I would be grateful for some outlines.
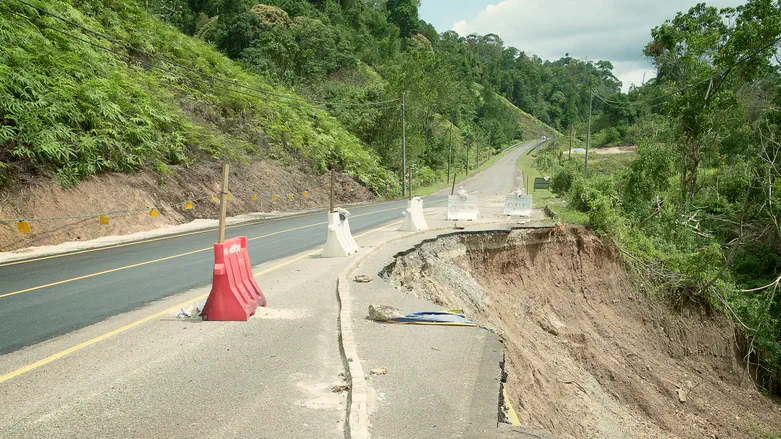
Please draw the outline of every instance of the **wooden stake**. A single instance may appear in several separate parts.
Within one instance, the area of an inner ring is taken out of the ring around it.
[[[454,190],[456,182],[457,168],[454,167],[453,170],[453,180],[451,190],[451,195],[454,195]]]
[[[334,214],[335,208],[334,193],[335,175],[334,170],[332,165],[331,169],[331,173],[330,194],[330,212]]]
[[[229,175],[229,163],[223,163],[222,172],[222,179],[220,195],[220,211],[219,226],[218,243],[223,243],[225,239],[226,213],[227,213],[227,199]]]
[[[408,199],[411,200],[412,200],[412,169],[411,165],[408,169],[408,179],[409,195]]]

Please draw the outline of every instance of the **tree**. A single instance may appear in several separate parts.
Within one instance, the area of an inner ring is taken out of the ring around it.
[[[417,30],[419,22],[418,15],[418,5],[416,0],[388,0],[386,6],[389,13],[390,21],[398,26],[400,30],[400,35],[405,38],[411,37]]]

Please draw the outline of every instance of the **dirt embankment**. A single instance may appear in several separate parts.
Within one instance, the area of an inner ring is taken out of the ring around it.
[[[219,192],[221,167],[216,164],[199,164],[193,168],[176,170],[161,181],[160,175],[147,171],[130,174],[104,174],[88,178],[75,188],[63,189],[52,179],[41,179],[18,184],[0,191],[0,219],[68,217],[127,211],[143,211],[136,213],[111,215],[109,225],[100,225],[97,217],[76,219],[31,222],[32,234],[19,234],[15,223],[0,223],[0,251],[9,251],[33,246],[52,245],[64,242],[88,240],[104,236],[121,235],[154,229],[166,225],[176,225],[204,218],[217,218],[220,206],[210,198]],[[314,176],[297,169],[269,161],[257,161],[245,166],[232,166],[229,184],[231,199],[228,205],[228,215],[234,216],[247,213],[285,211],[328,206],[328,194],[323,188],[330,183],[330,175]],[[339,204],[373,200],[376,196],[370,191],[362,191],[360,185],[349,177],[339,174],[335,186],[335,194]],[[160,213],[157,218],[152,218],[146,209],[157,207]],[[184,206],[187,200],[194,200],[193,210],[185,210]],[[309,191],[309,196],[303,197],[303,191]],[[272,195],[278,195],[278,200],[272,201]],[[288,193],[295,196],[292,200],[287,197]],[[251,200],[252,195],[258,196],[256,201]]]
[[[541,427],[562,438],[754,438],[777,437],[781,432],[781,406],[754,390],[736,348],[733,329],[722,317],[690,311],[676,314],[633,287],[613,251],[602,246],[599,240],[583,229],[575,228],[563,231],[549,230],[541,231],[452,235],[427,243],[398,259],[385,272],[397,285],[421,297],[451,307],[461,307],[475,319],[502,335],[506,348],[507,390],[523,425]]]

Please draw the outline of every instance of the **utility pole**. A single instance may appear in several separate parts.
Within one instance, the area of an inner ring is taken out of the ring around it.
[[[588,119],[587,138],[586,145],[585,160],[584,171],[584,175],[587,179],[588,175],[588,157],[590,144],[591,126],[591,121],[593,101],[593,90],[590,90],[590,101]]]
[[[552,134],[553,139],[552,142],[552,175],[555,176],[556,154],[557,156],[556,143],[556,134],[555,130]]]
[[[406,159],[406,110],[405,91],[402,94],[402,194],[404,194],[406,189],[406,183],[404,177],[404,172],[407,168]]]
[[[450,180],[451,174],[452,151],[452,135],[453,123],[452,118],[451,116],[451,120],[449,136],[449,148],[448,159],[447,178],[448,178],[447,182],[451,181]]]
[[[475,160],[475,170],[481,169],[480,168],[480,144],[479,141],[477,145],[475,145],[475,148],[477,148],[477,154]]]
[[[469,144],[467,144],[466,151],[466,167],[465,171],[466,175],[464,176],[468,177],[469,175]]]
[[[222,166],[222,178],[220,194],[220,213],[218,235],[218,243],[223,243],[225,239],[225,230],[226,222],[227,202],[228,186],[229,174],[229,164],[225,161]]]

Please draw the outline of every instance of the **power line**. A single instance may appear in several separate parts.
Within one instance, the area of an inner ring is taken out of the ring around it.
[[[14,0],[14,1],[32,8],[42,14],[47,15],[66,23],[85,32],[123,47],[131,53],[139,53],[144,55],[197,74],[215,81],[226,83],[236,87],[248,90],[265,95],[293,101],[303,102],[315,106],[350,107],[376,106],[400,101],[400,99],[394,99],[382,101],[358,103],[343,103],[323,101],[311,101],[303,98],[275,93],[245,85],[235,81],[204,73],[197,69],[166,58],[156,54],[152,54],[141,49],[135,47],[102,33],[81,25],[61,16],[24,0]],[[117,53],[116,51],[110,50],[112,52],[124,58],[129,58],[130,56]],[[97,46],[105,50],[108,48],[98,45]],[[32,22],[32,19],[21,14],[23,16]],[[85,41],[77,37],[72,36],[73,38]],[[53,28],[43,25],[46,27],[54,30]],[[17,15],[14,11],[9,11]],[[89,44],[96,45],[93,43],[89,42]],[[275,100],[279,102],[285,101]],[[63,31],[57,31],[63,33]]]

